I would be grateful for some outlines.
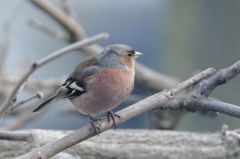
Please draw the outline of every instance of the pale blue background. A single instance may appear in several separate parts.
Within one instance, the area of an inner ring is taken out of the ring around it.
[[[86,29],[89,35],[93,35],[105,31],[111,33],[111,39],[100,43],[103,45],[114,43],[126,43],[131,45],[145,54],[139,61],[150,67],[169,75],[183,79],[187,78],[197,71],[206,68],[210,66],[219,69],[230,65],[239,59],[240,41],[239,29],[240,27],[240,1],[236,0],[214,0],[210,1],[206,0],[153,0],[149,1],[141,0],[131,0],[114,1],[108,0],[94,1],[72,0],[79,21]],[[20,0],[10,1],[6,0],[2,0],[0,4],[0,30],[5,22],[12,14],[17,14],[13,29],[12,42],[7,63],[8,68],[6,72],[15,74],[19,72],[21,67],[25,61],[34,61],[66,45],[66,43],[57,40],[42,33],[34,29],[27,24],[31,18],[38,19],[55,28],[61,30],[61,28],[45,14],[32,5],[28,1]],[[87,119],[77,116],[59,114],[60,110],[65,106],[72,105],[67,101],[59,101],[54,108],[47,112],[40,118],[26,125],[25,128],[75,129],[80,127]],[[219,130],[222,124],[226,123],[233,128],[240,127],[239,119],[222,115],[213,118],[200,115],[196,113],[187,113],[181,121],[177,128],[183,130]],[[33,76],[36,79],[67,76],[80,61],[82,61],[82,56],[76,53],[68,55],[45,66],[36,72]],[[240,105],[239,95],[240,89],[239,83],[240,79],[239,77],[231,81],[230,83],[215,90],[212,95],[220,98],[225,101]],[[143,128],[148,127],[147,113],[130,121],[120,126],[127,128]],[[60,6],[59,1],[55,0],[53,1]]]

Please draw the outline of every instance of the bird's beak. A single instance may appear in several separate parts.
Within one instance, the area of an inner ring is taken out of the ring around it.
[[[136,59],[143,54],[140,52],[135,52],[134,58]]]

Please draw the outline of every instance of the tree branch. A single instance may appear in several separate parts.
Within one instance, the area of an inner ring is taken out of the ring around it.
[[[203,79],[208,77],[216,72],[216,70],[212,68],[208,68],[208,69],[194,76],[194,78],[191,78],[177,85],[177,87],[172,90],[171,93],[172,96],[176,95],[182,91],[182,90],[186,89],[191,86],[195,85],[195,84]]]
[[[222,69],[215,74],[215,75],[210,77],[210,78],[205,80],[200,83],[198,87],[199,87],[196,91],[194,95],[198,97],[202,96],[206,96],[207,97],[212,91],[213,90],[217,87],[221,85],[226,83],[229,79],[230,80],[235,77],[240,73],[240,60],[239,60],[231,66],[227,68],[223,69]]]
[[[210,111],[217,112],[228,115],[240,118],[240,106],[235,105],[228,103],[217,100],[204,99],[190,98],[186,100],[185,100],[183,105],[182,107],[192,111],[202,110],[206,111]]]
[[[38,92],[36,93],[32,96],[15,104],[12,106],[10,108],[11,111],[16,108],[31,101],[35,99],[42,99],[43,95],[43,93],[42,92]]]

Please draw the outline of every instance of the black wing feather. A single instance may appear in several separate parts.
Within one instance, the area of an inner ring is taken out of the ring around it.
[[[74,73],[67,78],[63,85],[59,88],[55,94],[46,100],[34,109],[33,112],[36,112],[43,108],[46,105],[55,99],[67,98],[71,98],[79,96],[85,92],[87,91],[86,88],[86,84],[84,81],[85,78],[93,75],[101,70],[101,68],[97,66],[90,66],[79,74],[77,74],[75,75]]]

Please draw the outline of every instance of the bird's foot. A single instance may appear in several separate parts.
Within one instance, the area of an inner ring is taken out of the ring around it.
[[[103,119],[101,118],[95,118],[90,115],[89,118],[90,116],[91,124],[92,126],[95,131],[96,134],[99,134],[100,133],[100,129],[97,123]]]
[[[114,128],[116,129],[116,124],[115,119],[116,117],[120,119],[121,117],[117,114],[111,111],[108,111],[107,114],[107,118],[109,123],[112,118]]]

